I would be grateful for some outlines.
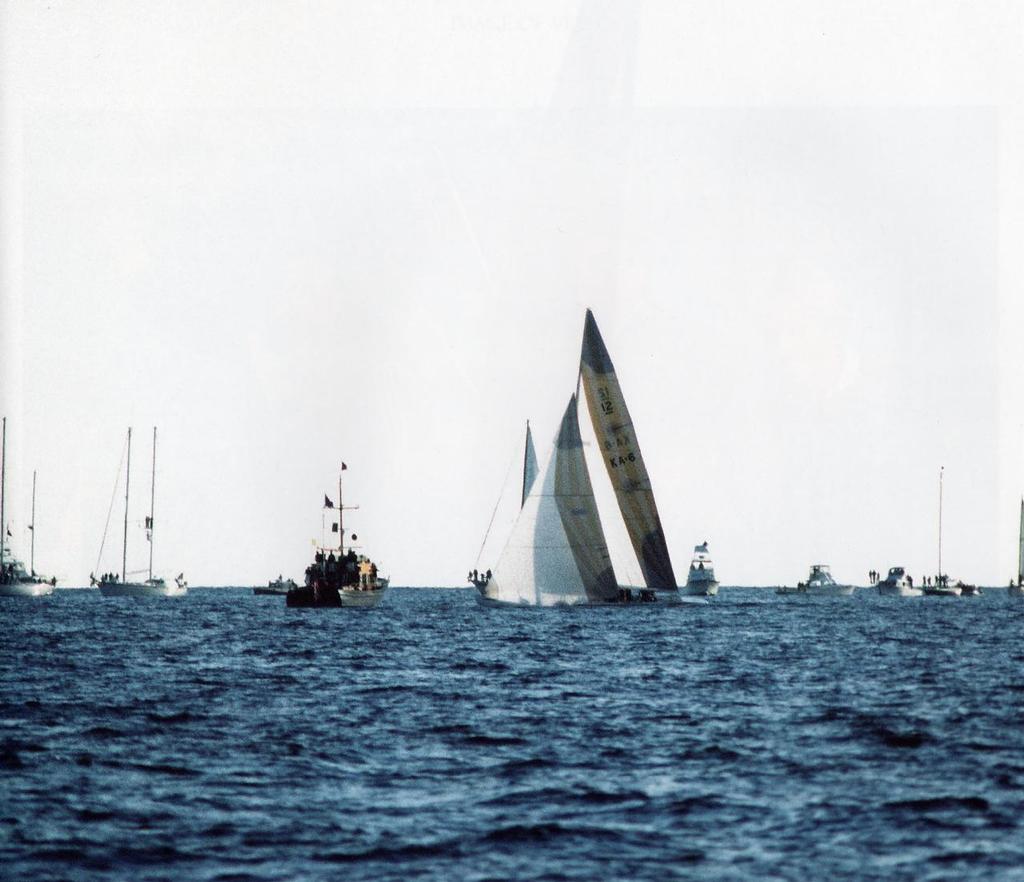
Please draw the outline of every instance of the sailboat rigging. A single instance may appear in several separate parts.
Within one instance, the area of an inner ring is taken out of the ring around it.
[[[2,417],[2,441],[0,441],[0,596],[38,597],[52,594],[56,583],[56,577],[47,579],[36,574],[34,567],[36,473],[33,472],[32,507],[31,521],[28,527],[31,534],[30,568],[26,571],[23,562],[9,553],[8,533],[9,529],[6,517],[6,417]]]
[[[132,430],[129,426],[127,437],[127,446],[125,464],[125,503],[123,525],[122,564],[120,576],[114,573],[106,573],[97,578],[91,575],[91,581],[96,584],[103,596],[158,597],[179,597],[187,594],[188,586],[182,574],[178,575],[170,586],[163,578],[153,577],[153,540],[154,536],[156,447],[157,429],[153,428],[150,513],[145,522],[146,537],[149,543],[149,560],[147,578],[144,582],[132,582],[128,580],[127,555],[130,490],[130,474]]]

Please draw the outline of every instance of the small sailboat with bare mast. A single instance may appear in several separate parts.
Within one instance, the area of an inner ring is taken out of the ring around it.
[[[149,562],[147,579],[142,582],[132,582],[127,579],[128,573],[126,569],[129,503],[131,444],[132,429],[128,428],[125,479],[125,506],[121,574],[105,573],[98,578],[91,576],[91,581],[97,585],[102,595],[108,597],[181,597],[187,593],[188,586],[182,574],[178,575],[172,584],[167,584],[163,578],[153,577],[153,538],[155,522],[155,471],[157,430],[154,426],[153,433],[150,512],[145,522],[146,535],[149,543]]]
[[[34,571],[36,472],[33,472],[32,507],[31,522],[28,526],[31,536],[30,567],[26,570],[22,561],[10,554],[7,541],[8,531],[5,506],[6,491],[6,417],[2,418],[2,442],[0,442],[0,596],[36,597],[52,594],[57,579],[40,576]]]
[[[1024,595],[1024,496],[1021,500],[1018,545],[1018,569],[1017,573],[1016,584],[1011,581],[1008,590],[1009,594],[1016,596],[1020,596]]]

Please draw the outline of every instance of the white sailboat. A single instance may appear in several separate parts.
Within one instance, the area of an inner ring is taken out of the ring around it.
[[[155,506],[155,483],[156,427],[153,428],[153,449],[151,479],[151,500],[150,513],[146,520],[146,530],[149,543],[149,562],[147,579],[142,582],[131,582],[127,580],[126,560],[127,554],[128,515],[130,480],[131,428],[128,429],[127,446],[124,525],[122,555],[122,570],[120,575],[108,573],[97,579],[91,578],[97,585],[102,595],[108,597],[180,597],[187,593],[188,587],[182,573],[169,585],[163,578],[153,577],[153,542]]]
[[[7,544],[8,531],[5,506],[6,472],[6,417],[2,418],[2,442],[0,442],[0,596],[37,597],[52,594],[57,580],[40,576],[34,570],[35,519],[36,473],[33,471],[32,513],[31,522],[28,527],[31,533],[30,567],[26,570],[22,561],[10,554]]]
[[[1009,594],[1016,596],[1024,596],[1024,497],[1022,497],[1021,503],[1020,514],[1018,548],[1018,570],[1016,584],[1010,583],[1008,590]]]
[[[974,596],[982,594],[980,589],[973,585],[964,583],[959,580],[951,581],[949,576],[943,572],[941,563],[942,535],[943,487],[944,467],[940,467],[939,483],[938,534],[938,574],[933,578],[927,579],[923,589],[924,595],[941,596]]]
[[[590,310],[587,311],[579,376],[622,517],[647,584],[643,588],[620,587],[614,573],[583,450],[576,394],[570,397],[550,454],[541,470],[531,469],[532,440],[528,430],[524,463],[523,502],[506,545],[492,573],[473,580],[485,604],[543,606],[663,601],[678,601],[679,594],[648,476],[613,366]]]

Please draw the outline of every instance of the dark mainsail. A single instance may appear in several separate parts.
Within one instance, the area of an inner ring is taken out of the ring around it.
[[[580,362],[581,377],[591,419],[620,510],[647,586],[658,590],[675,590],[677,585],[648,473],[633,429],[633,425],[611,360],[591,310],[587,309]]]

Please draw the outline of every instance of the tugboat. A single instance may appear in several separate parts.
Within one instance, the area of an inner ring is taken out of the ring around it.
[[[378,566],[366,556],[358,554],[351,545],[347,551],[344,546],[344,536],[341,474],[339,472],[338,501],[338,523],[331,528],[339,533],[339,544],[336,548],[321,544],[316,547],[314,562],[305,570],[305,583],[301,586],[294,585],[287,590],[286,605],[290,607],[352,607],[369,608],[377,605],[388,587],[388,579],[378,576]],[[324,508],[334,508],[333,502],[325,496]],[[342,472],[348,467],[342,462]],[[358,537],[353,533],[352,541]]]
[[[708,541],[694,547],[694,555],[690,565],[687,581],[682,594],[688,596],[715,596],[718,592],[719,584],[715,577],[713,563],[709,554]]]

